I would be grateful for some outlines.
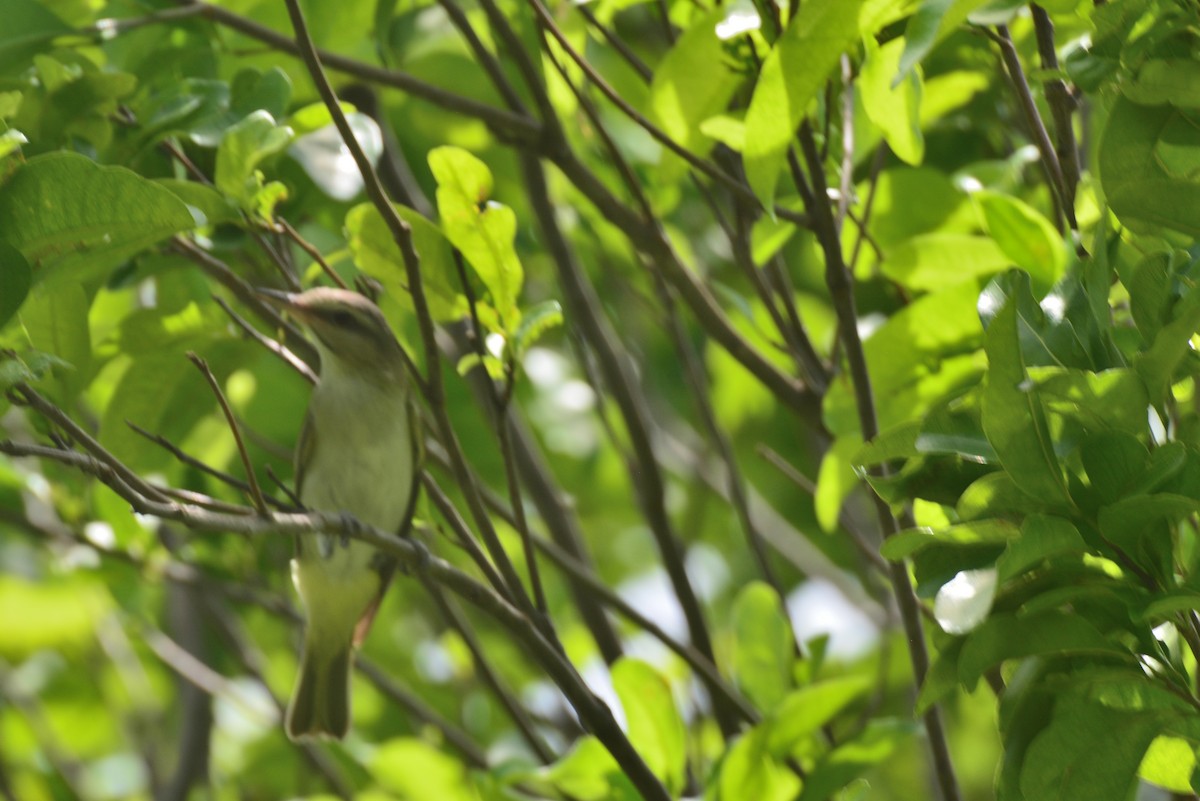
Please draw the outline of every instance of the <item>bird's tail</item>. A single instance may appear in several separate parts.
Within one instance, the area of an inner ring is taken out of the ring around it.
[[[350,641],[332,652],[327,648],[315,647],[309,636],[305,636],[300,672],[286,714],[286,733],[291,740],[323,737],[341,739],[348,733],[350,716],[350,673],[352,654]]]

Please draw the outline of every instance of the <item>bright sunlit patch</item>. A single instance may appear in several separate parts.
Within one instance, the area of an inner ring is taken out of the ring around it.
[[[547,348],[535,346],[528,351],[523,359],[522,366],[525,373],[534,384],[540,387],[546,387],[554,385],[564,380],[568,370],[568,361],[557,352]]]
[[[728,6],[728,10],[724,18],[716,24],[715,31],[718,39],[724,41],[761,28],[761,19],[759,13],[750,0],[737,0]]]
[[[980,625],[990,612],[995,596],[997,581],[997,572],[995,567],[975,570],[960,571],[938,591],[934,606],[934,615],[943,630],[951,634],[965,634]]]
[[[1052,294],[1047,296],[1041,301],[1040,305],[1043,311],[1051,321],[1056,323],[1062,321],[1065,317],[1066,305],[1063,296],[1058,294]]]
[[[333,199],[343,201],[352,199],[362,191],[363,185],[362,177],[354,160],[337,129],[332,123],[299,138],[289,147],[288,152],[301,166],[319,188]],[[369,116],[359,113],[351,113],[346,115],[355,137],[368,159],[373,164],[377,162],[383,151],[383,136],[378,124]]]
[[[116,540],[113,528],[110,524],[100,521],[92,521],[85,525],[83,533],[88,542],[93,544],[100,548],[106,549],[113,548],[116,544]]]
[[[786,604],[796,637],[803,643],[822,635],[829,635],[827,654],[833,659],[849,661],[865,655],[875,644],[879,636],[878,626],[835,585],[826,579],[813,578],[788,594]]]
[[[565,411],[573,413],[584,413],[590,411],[595,405],[595,393],[591,386],[585,382],[578,379],[570,379],[560,384],[555,391],[553,396],[555,404]]]
[[[115,38],[119,32],[118,20],[111,18],[99,19],[94,23],[94,27],[102,41],[107,41]]]
[[[955,184],[959,190],[967,194],[972,194],[981,191],[985,188],[982,182],[974,176],[966,175],[955,178]]]

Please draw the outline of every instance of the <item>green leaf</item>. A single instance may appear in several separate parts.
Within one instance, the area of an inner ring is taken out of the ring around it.
[[[919,298],[891,316],[864,343],[873,390],[877,398],[888,398],[887,403],[878,403],[879,425],[883,431],[923,415],[938,404],[962,393],[963,389],[975,383],[982,372],[982,355],[977,349],[982,338],[982,329],[976,307],[978,292],[973,284],[961,283]],[[836,435],[859,432],[856,400],[850,382],[843,372],[832,383],[822,405],[826,427]]]
[[[22,306],[19,317],[34,349],[53,354],[71,365],[74,369],[60,373],[56,385],[61,394],[58,399],[64,403],[73,399],[90,377],[92,346],[88,324],[90,301],[81,284],[70,282],[50,289],[44,285],[36,286]]]
[[[1005,519],[992,519],[959,524],[935,530],[927,527],[908,529],[890,536],[881,546],[880,553],[884,558],[895,561],[907,558],[931,545],[954,545],[969,546],[1006,543],[1014,539],[1018,533],[1016,525]]]
[[[72,29],[44,5],[36,0],[6,0],[3,13],[4,21],[0,29],[0,73],[6,72],[11,68],[31,59],[34,53],[47,48],[54,37],[73,33]]]
[[[1051,722],[1027,747],[1020,773],[1020,787],[1026,799],[1055,799],[1059,801],[1095,801],[1102,798],[1126,798],[1131,795],[1139,766],[1160,725],[1152,713],[1130,713],[1110,708],[1093,701],[1070,694],[1055,703]]]
[[[1085,370],[1052,368],[1029,368],[1029,374],[1037,385],[1044,406],[1047,411],[1077,420],[1088,430],[1124,432],[1136,436],[1144,436],[1147,429],[1145,412],[1149,404],[1149,397],[1142,379],[1134,370],[1122,368],[1093,372]]]
[[[493,189],[492,173],[484,163],[461,148],[442,146],[429,152],[428,162],[438,186],[437,199],[443,230],[452,244],[459,249],[490,292],[493,304],[508,332],[513,332],[519,323],[520,314],[517,305],[524,279],[524,272],[514,246],[517,223],[513,209],[490,200]]]
[[[716,26],[728,12],[728,8],[719,6],[695,20],[661,60],[655,70],[650,88],[650,105],[654,119],[665,133],[688,150],[704,156],[714,143],[702,130],[700,124],[725,110],[732,96],[744,79],[730,68],[723,44],[716,34]]]
[[[905,48],[897,68],[896,81],[905,78],[925,57],[935,44],[964,22],[975,9],[984,4],[988,0],[925,0],[917,11],[910,19],[904,33]]]
[[[831,721],[848,705],[865,694],[871,687],[871,680],[865,676],[846,676],[813,684],[788,693],[781,701],[768,709],[765,726],[767,734],[767,748],[774,757],[781,760],[788,758],[797,747]]]
[[[1200,287],[1193,287],[1175,306],[1172,321],[1161,328],[1151,347],[1137,356],[1134,361],[1134,368],[1145,383],[1152,403],[1157,407],[1161,407],[1165,400],[1176,369],[1191,351],[1190,340],[1200,326]]]
[[[1128,286],[1132,316],[1139,331],[1147,342],[1153,342],[1162,326],[1169,321],[1172,303],[1175,299],[1173,289],[1172,253],[1163,250],[1146,255],[1134,269],[1133,277]]]
[[[1052,557],[1070,553],[1084,554],[1088,549],[1077,529],[1070,521],[1057,517],[1033,514],[1022,523],[1019,537],[1010,541],[1006,549],[997,562],[998,579],[1002,582],[1017,576]]]
[[[21,306],[29,292],[32,281],[32,270],[21,252],[7,242],[0,240],[0,331]]]
[[[451,322],[463,319],[470,311],[462,291],[449,244],[439,228],[415,210],[395,204],[396,211],[410,227],[414,247],[420,259],[422,283],[431,314],[436,322]],[[350,210],[344,219],[348,243],[356,265],[360,271],[380,281],[395,297],[406,298],[411,306],[411,296],[406,292],[396,292],[397,287],[407,289],[408,279],[402,255],[386,223],[372,203],[362,203]]]
[[[263,109],[250,114],[226,130],[217,151],[215,174],[215,185],[218,190],[234,200],[247,211],[258,211],[256,202],[260,191],[265,187],[262,176],[257,167],[264,159],[283,150],[293,140],[293,131],[286,126],[278,126],[271,114]]]
[[[121,167],[103,167],[76,153],[58,152],[32,158],[18,168],[0,190],[0,238],[17,248],[32,265],[34,283],[46,280],[52,275],[64,275],[76,280],[102,274],[135,254],[176,233],[191,229],[195,223],[186,206],[169,191]]]
[[[1036,291],[1044,292],[1056,283],[1063,274],[1067,263],[1067,252],[1062,238],[1048,220],[1036,210],[1011,195],[984,191],[973,195],[982,210],[987,231],[1000,248],[1015,264],[1030,275]]]
[[[619,801],[624,798],[633,801],[638,797],[619,792],[623,785],[621,768],[613,757],[594,735],[586,735],[577,740],[569,752],[555,763],[542,770],[542,777],[567,796],[584,801]]]
[[[1109,115],[1099,148],[1099,168],[1101,183],[1111,209],[1123,223],[1138,231],[1150,231],[1165,227],[1193,236],[1200,236],[1200,184],[1194,177],[1170,172],[1159,145],[1168,144],[1175,161],[1182,154],[1190,154],[1189,162],[1200,157],[1200,132],[1185,114],[1172,106],[1140,106],[1125,98],[1118,98]]]
[[[44,577],[35,582],[14,575],[0,575],[0,616],[6,623],[0,627],[0,657],[18,664],[37,652],[52,649],[82,654],[94,645],[96,632],[103,619],[113,611],[113,599],[98,581],[78,577]]]
[[[163,347],[150,348],[139,354],[122,376],[104,412],[100,429],[100,442],[134,470],[145,471],[162,470],[172,461],[169,454],[129,429],[126,420],[180,443],[204,416],[215,411],[216,402],[206,381],[184,354],[189,349],[195,350],[207,360],[215,375],[222,380],[237,366],[253,355],[257,357],[256,347],[240,341],[219,341],[215,346],[204,337],[192,335],[165,341]]]
[[[1090,622],[1079,614],[1049,610],[1020,616],[1009,613],[993,613],[984,623],[969,634],[962,649],[958,663],[959,679],[968,690],[973,689],[983,673],[1007,660],[1037,655],[1060,654],[1100,654],[1127,655],[1127,651],[1112,643]]]
[[[156,183],[168,189],[178,198],[186,204],[194,219],[197,227],[214,226],[224,223],[235,223],[242,219],[238,208],[231,204],[218,192],[210,186],[196,182],[173,179],[158,179]]]
[[[801,787],[800,779],[787,768],[772,758],[767,747],[767,733],[763,727],[759,726],[740,737],[726,752],[718,766],[713,801],[742,801],[753,798],[757,801],[792,801]]]
[[[1014,270],[994,278],[979,296],[978,313],[986,327],[1006,302],[1015,302],[1021,354],[1026,366],[1045,366],[1074,367],[1097,371],[1108,366],[1108,354],[1100,337],[1099,327],[1092,313],[1087,295],[1081,283],[1073,278],[1063,279],[1039,304],[1034,295],[1030,277],[1022,271]]]
[[[564,319],[561,305],[555,299],[541,302],[523,313],[521,323],[513,339],[513,349],[517,359],[521,359],[536,342],[550,329],[563,325]]]
[[[477,801],[477,796],[470,782],[465,765],[446,751],[416,738],[397,738],[381,743],[370,757],[370,775],[383,787],[406,798],[436,798],[440,801]]]
[[[1197,758],[1196,745],[1186,739],[1159,735],[1151,742],[1138,768],[1138,774],[1140,778],[1176,793],[1189,794],[1193,792],[1191,778],[1197,766]]]
[[[1061,467],[1054,452],[1053,442],[1038,393],[1027,377],[1018,339],[1017,304],[1008,298],[992,321],[986,336],[986,348],[989,364],[983,399],[982,418],[984,431],[1006,471],[1023,491],[1040,500],[1052,503],[1067,501],[1069,497]]]
[[[1156,59],[1143,63],[1134,81],[1123,84],[1121,88],[1127,98],[1136,103],[1149,106],[1169,104],[1180,107],[1200,107],[1200,63],[1188,58]]]
[[[882,46],[876,44],[874,37],[866,37],[867,58],[862,67],[857,86],[862,94],[862,100],[867,116],[882,132],[885,139],[897,157],[909,164],[919,165],[924,157],[924,139],[921,128],[921,105],[923,76],[919,68],[910,71],[896,83],[895,79],[905,43],[903,39],[895,39]]]
[[[685,769],[685,729],[673,699],[670,686],[654,668],[642,661],[626,657],[619,660],[611,669],[613,686],[624,710],[629,738],[650,769],[674,796],[683,789]]]
[[[853,434],[838,437],[822,457],[817,476],[814,504],[818,523],[822,530],[828,533],[837,530],[842,505],[859,483],[859,479],[854,469],[854,457],[862,448],[861,438]]]
[[[460,376],[465,376],[474,368],[482,366],[493,380],[502,380],[506,376],[504,363],[498,358],[490,354],[481,355],[475,351],[463,355],[456,364],[455,369]]]
[[[738,594],[733,606],[734,649],[733,670],[739,687],[760,709],[771,709],[780,702],[792,687],[792,667],[795,660],[795,642],[786,613],[776,592],[763,582],[754,581],[747,586]]]
[[[880,266],[883,274],[911,290],[931,292],[959,282],[973,281],[982,276],[989,276],[1007,269],[1012,261],[992,238],[972,235],[947,233],[932,233],[908,238],[889,250]]]
[[[883,718],[870,720],[863,730],[854,737],[841,744],[828,754],[820,759],[808,776],[798,801],[823,801],[886,759],[905,741],[911,738],[917,730],[917,725],[911,721]]]
[[[859,36],[858,16],[863,0],[806,0],[764,61],[745,119],[746,136],[743,157],[748,182],[765,208],[772,211],[778,175],[801,120],[843,52],[852,46]]]

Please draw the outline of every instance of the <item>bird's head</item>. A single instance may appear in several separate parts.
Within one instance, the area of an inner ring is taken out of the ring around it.
[[[337,361],[339,369],[366,376],[376,376],[386,381],[402,379],[404,366],[402,350],[392,330],[380,310],[370,299],[348,290],[320,286],[301,293],[293,293],[267,289],[257,290],[261,296],[289,313],[311,331],[321,355],[323,370],[329,368],[331,359]]]

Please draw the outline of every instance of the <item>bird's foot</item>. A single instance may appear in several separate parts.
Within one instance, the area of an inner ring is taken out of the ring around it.
[[[341,543],[343,547],[348,547],[350,539],[364,530],[363,524],[354,516],[348,512],[342,512],[340,515],[342,526],[342,530]]]

